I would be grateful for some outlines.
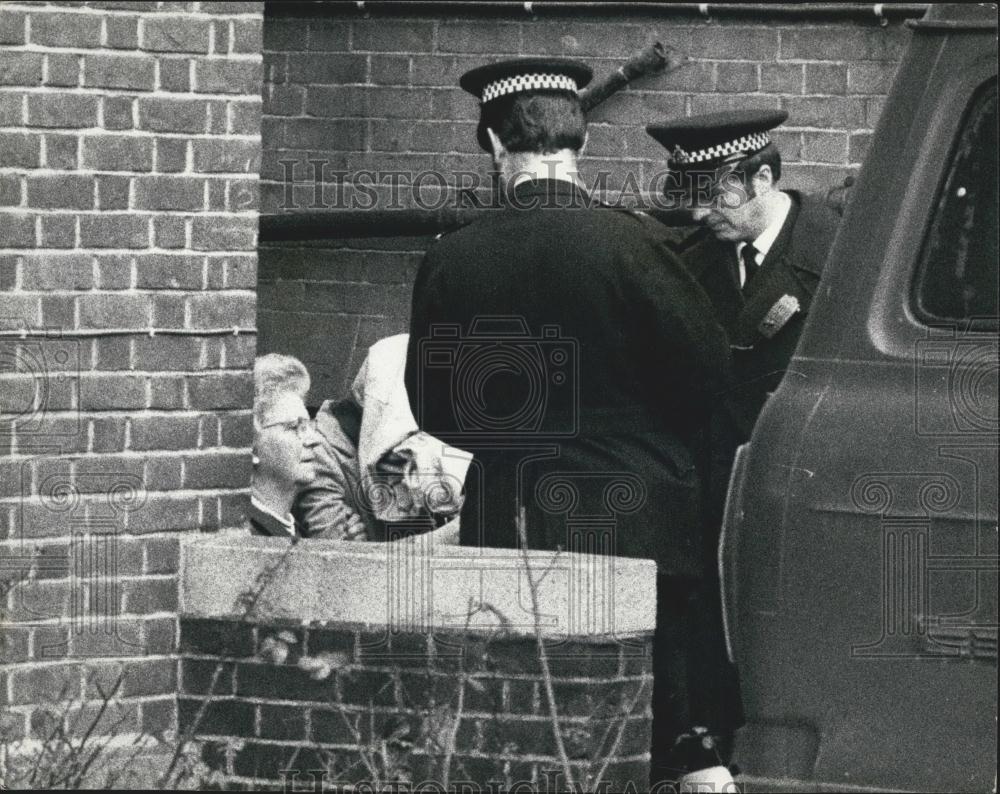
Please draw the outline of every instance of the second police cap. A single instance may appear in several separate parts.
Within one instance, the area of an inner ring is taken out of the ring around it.
[[[519,93],[546,90],[568,91],[575,94],[591,81],[592,70],[583,62],[567,58],[517,58],[495,62],[474,68],[461,75],[459,82],[461,87],[478,98],[482,105],[500,97]]]
[[[736,162],[757,153],[770,143],[768,132],[787,120],[787,112],[780,110],[738,110],[686,117],[668,123],[646,125],[646,132],[667,149],[670,168],[681,170],[698,168],[713,169],[726,163]]]

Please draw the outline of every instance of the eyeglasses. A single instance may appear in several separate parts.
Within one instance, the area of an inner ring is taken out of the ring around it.
[[[282,427],[287,430],[294,430],[300,438],[305,437],[308,432],[317,430],[316,420],[305,417],[300,417],[293,420],[268,423],[261,426],[261,430],[272,427]]]

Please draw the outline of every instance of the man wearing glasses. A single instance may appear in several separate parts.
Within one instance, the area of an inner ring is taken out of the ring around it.
[[[840,219],[822,199],[776,187],[781,175],[781,155],[768,133],[788,119],[785,111],[751,110],[708,114],[645,127],[648,133],[668,150],[668,163],[672,173],[667,190],[679,189],[701,229],[680,244],[680,257],[710,297],[730,340],[739,388],[739,400],[748,418],[755,420],[770,393],[776,389],[792,357]]]

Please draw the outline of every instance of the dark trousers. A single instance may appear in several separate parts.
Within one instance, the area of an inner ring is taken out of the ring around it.
[[[732,732],[742,723],[742,710],[736,673],[726,655],[716,577],[700,579],[659,575],[657,579],[657,618],[653,644],[654,682],[652,700],[653,711],[650,781],[651,786],[661,781],[673,781],[686,772],[730,760]],[[701,725],[719,739],[717,749],[706,750],[699,742],[677,743],[677,738]]]

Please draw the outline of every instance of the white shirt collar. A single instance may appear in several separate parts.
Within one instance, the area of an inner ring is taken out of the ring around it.
[[[255,509],[271,518],[286,529],[289,535],[295,535],[294,524],[294,519],[290,513],[283,517],[276,514],[251,494],[251,506]]]
[[[783,191],[779,193],[782,201],[782,206],[774,221],[753,241],[753,245],[757,252],[755,258],[759,267],[764,259],[776,240],[787,218],[791,208],[791,198]],[[740,255],[747,241],[742,241],[737,244],[736,251],[740,269],[740,278],[741,284],[745,284],[745,277],[744,266]]]

